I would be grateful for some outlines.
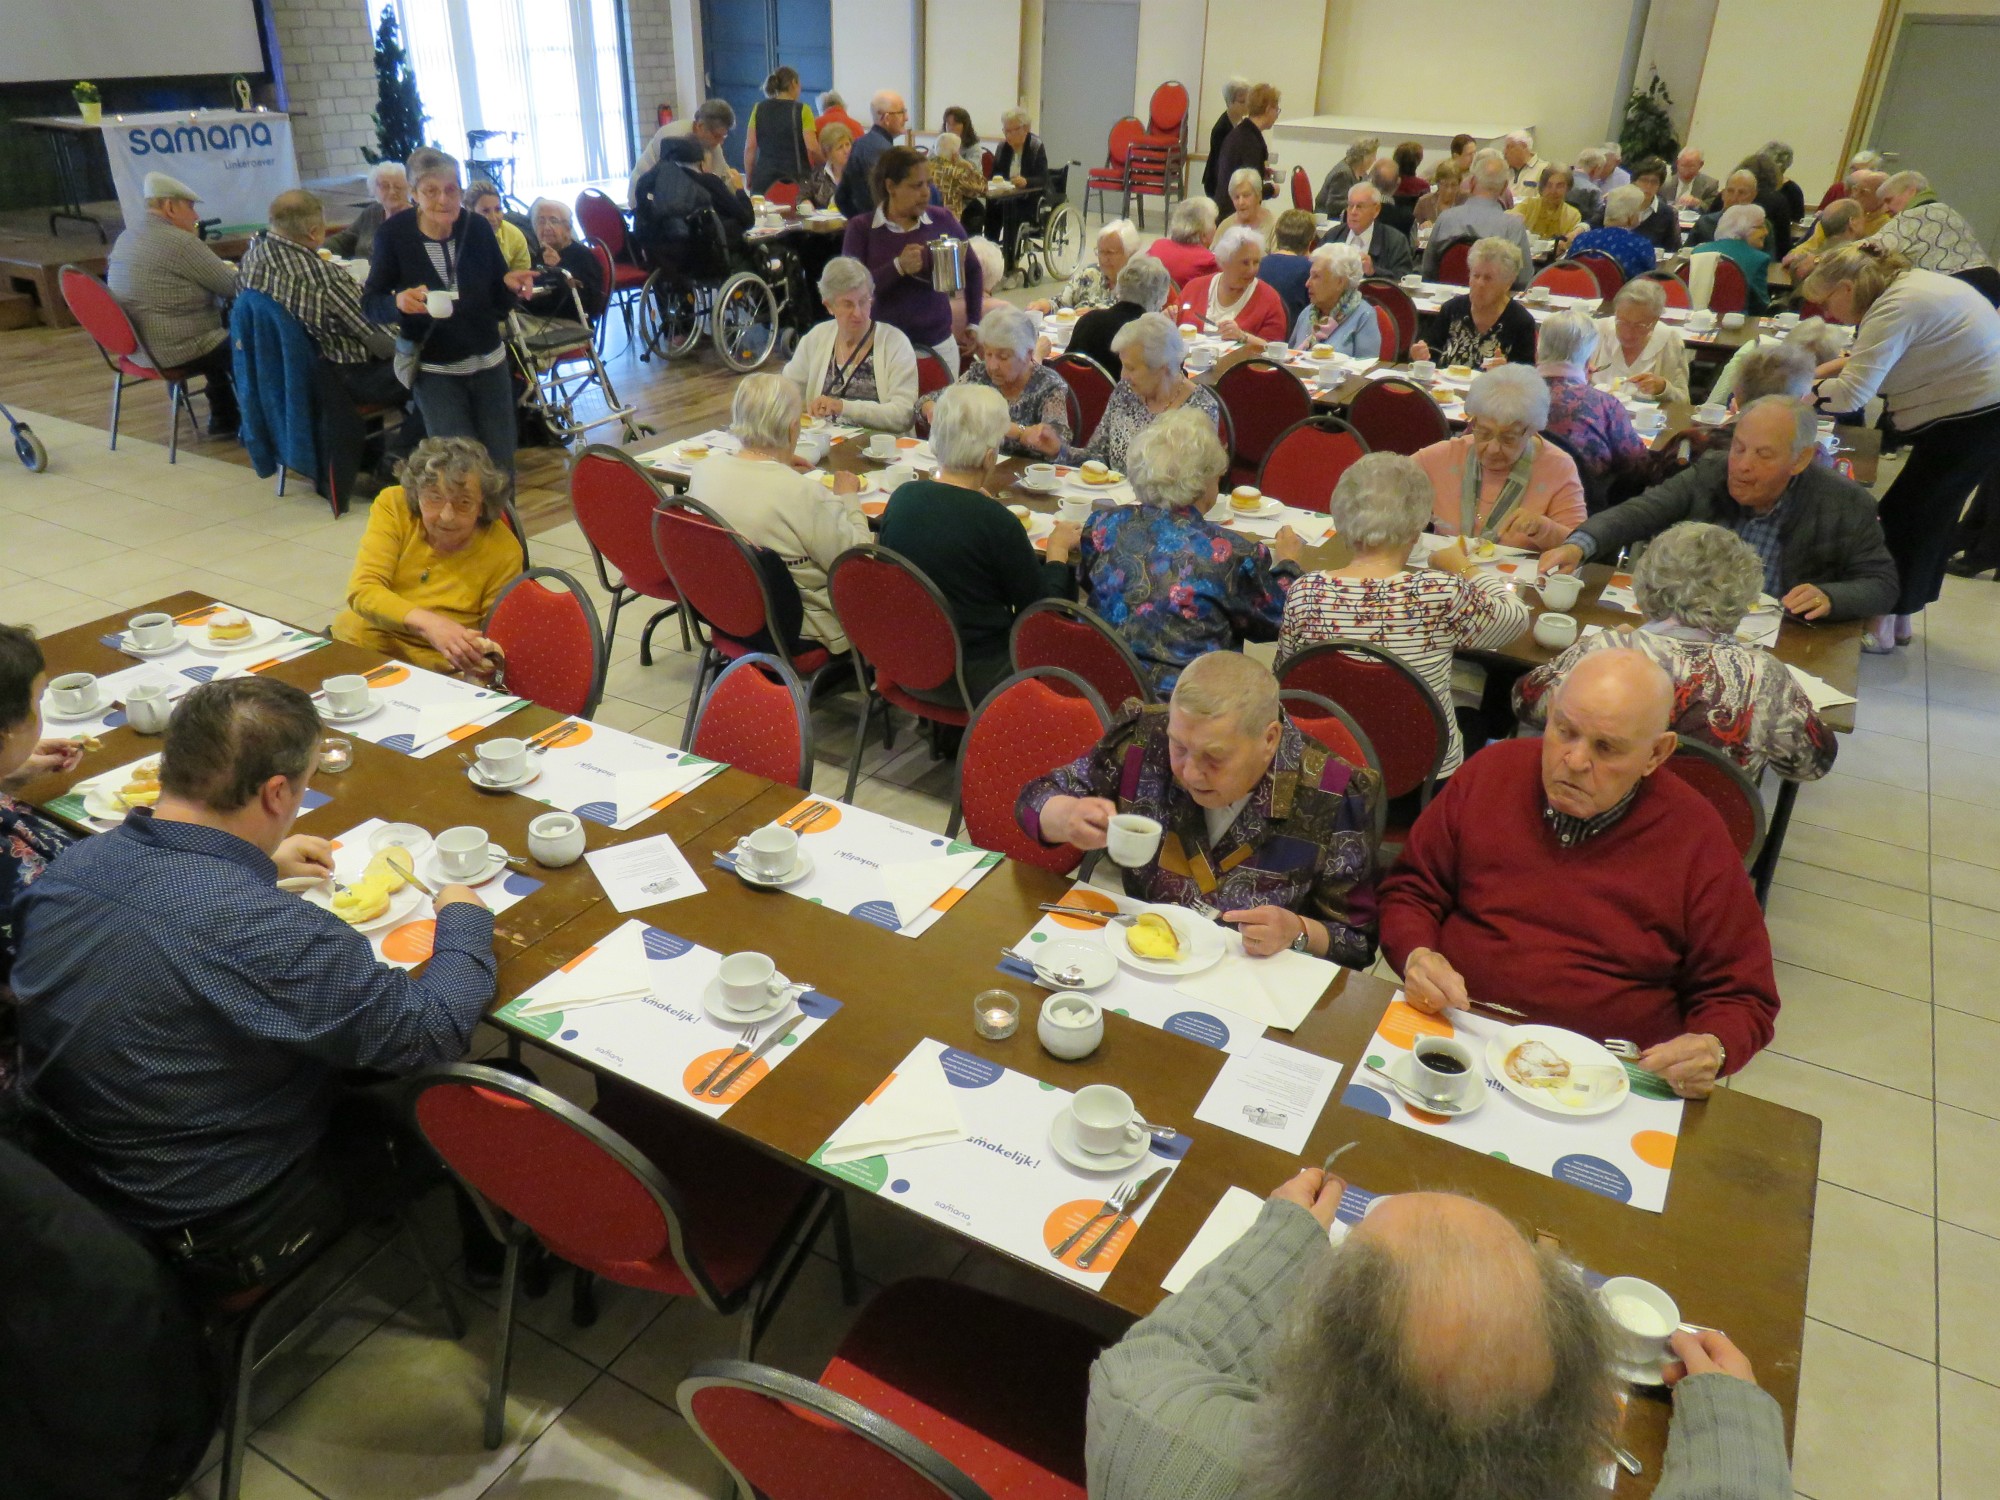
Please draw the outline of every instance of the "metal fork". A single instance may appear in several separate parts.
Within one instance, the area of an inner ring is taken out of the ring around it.
[[[796,831],[812,821],[822,813],[828,810],[828,806],[824,801],[814,800],[782,821],[779,826]]]
[[[1602,1042],[1605,1050],[1622,1059],[1636,1061],[1642,1054],[1640,1048],[1630,1040],[1613,1038]]]
[[[727,1055],[715,1064],[709,1073],[700,1080],[693,1090],[693,1094],[700,1095],[726,1068],[753,1049],[764,1023],[754,1023],[741,1027],[739,1040]]]
[[[1052,1250],[1051,1254],[1059,1260],[1071,1250],[1097,1221],[1107,1216],[1122,1213],[1135,1192],[1141,1179],[1129,1179],[1117,1185],[1107,1200],[1069,1236]]]

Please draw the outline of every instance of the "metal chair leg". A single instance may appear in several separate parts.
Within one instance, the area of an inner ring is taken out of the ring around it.
[[[275,1295],[269,1295],[241,1325],[232,1359],[232,1378],[225,1414],[218,1494],[218,1500],[239,1500],[250,1419],[250,1395],[257,1362],[256,1351],[258,1336],[264,1327],[266,1316],[276,1300]]]
[[[862,705],[857,725],[855,743],[851,754],[843,800],[852,803],[859,775],[859,767],[866,742],[870,719],[874,706],[874,695],[864,684]]]
[[[843,1303],[848,1306],[856,1306],[861,1298],[858,1272],[855,1262],[850,1222],[845,1194],[835,1190],[833,1221],[837,1264],[841,1277]]]
[[[177,382],[169,386],[170,394],[170,464],[177,464],[178,431],[181,409],[185,396],[184,387]]]
[[[396,1214],[400,1229],[412,1245],[420,1265],[433,1292],[440,1303],[447,1328],[454,1340],[462,1339],[467,1331],[465,1319],[435,1258],[425,1237],[404,1204],[397,1207]]]
[[[507,1386],[510,1366],[522,1247],[528,1232],[519,1224],[511,1226],[507,1237],[496,1348],[492,1363],[483,1437],[485,1447],[490,1450],[499,1448],[503,1436]]]
[[[117,441],[122,400],[123,378],[122,373],[115,373],[114,378],[114,387],[112,396],[109,449],[115,452]]]

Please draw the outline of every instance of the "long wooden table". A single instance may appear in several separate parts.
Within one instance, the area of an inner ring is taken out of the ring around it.
[[[1061,1062],[1040,1051],[1029,1024],[1003,1043],[981,1040],[970,1027],[970,997],[995,983],[1017,991],[1030,1015],[1041,996],[1036,986],[995,974],[997,954],[1035,923],[1037,905],[1067,888],[1057,875],[1005,861],[931,930],[913,940],[713,870],[707,855],[795,805],[799,792],[732,769],[626,833],[588,825],[592,847],[670,832],[702,872],[707,891],[646,914],[656,925],[721,951],[756,948],[845,1004],[823,1039],[766,1079],[718,1127],[805,1172],[810,1155],[922,1037],[930,1036],[1066,1088],[1107,1080],[1129,1090],[1150,1119],[1176,1122],[1196,1144],[1096,1299],[1126,1315],[1141,1316],[1164,1297],[1160,1282],[1228,1186],[1268,1193],[1300,1164],[1269,1147],[1193,1119],[1224,1054],[1111,1014],[1102,1046],[1084,1062]],[[1354,1182],[1375,1192],[1452,1191],[1480,1197],[1600,1273],[1642,1275],[1672,1289],[1689,1319],[1728,1329],[1751,1356],[1790,1424],[1795,1409],[1817,1174],[1819,1120],[1727,1089],[1686,1111],[1667,1211],[1651,1215],[1330,1102],[1310,1138],[1306,1161],[1349,1139],[1361,1143],[1342,1165]],[[541,804],[473,789],[449,751],[420,761],[357,740],[352,769],[314,782],[334,800],[301,820],[301,830],[331,835],[370,817],[413,820],[431,828],[477,822],[514,850]],[[538,874],[545,884],[504,916],[497,1007],[511,999],[624,922],[582,864]],[[1363,974],[1344,972],[1289,1042],[1350,1063],[1361,1055],[1394,988]],[[187,611],[207,598],[186,592],[51,637],[43,643],[51,673],[111,670],[131,663],[98,639],[143,610]],[[1645,1394],[1632,1402],[1624,1441],[1647,1465],[1643,1479],[1620,1475],[1619,1495],[1649,1494],[1659,1472],[1669,1404]],[[130,762],[160,743],[120,727],[70,775],[41,777],[22,793],[44,803],[81,778]],[[380,657],[339,643],[271,668],[270,675],[310,688],[327,676],[374,666]],[[530,732],[556,717],[530,706],[466,742]],[[1070,1296],[1093,1294],[1058,1280]]]

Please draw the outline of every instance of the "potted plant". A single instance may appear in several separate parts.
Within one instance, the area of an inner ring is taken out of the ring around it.
[[[101,95],[97,85],[88,81],[80,81],[73,86],[72,94],[79,107],[81,116],[86,122],[95,124],[101,120]]]

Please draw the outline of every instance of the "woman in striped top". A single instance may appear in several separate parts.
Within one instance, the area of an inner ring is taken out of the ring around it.
[[[1501,646],[1527,628],[1530,613],[1503,577],[1474,572],[1458,543],[1431,554],[1429,568],[1410,570],[1407,557],[1431,515],[1432,487],[1423,469],[1407,456],[1376,452],[1360,459],[1343,474],[1331,498],[1330,513],[1337,533],[1354,551],[1345,567],[1300,577],[1291,584],[1277,644],[1280,663],[1301,650],[1338,638],[1365,641],[1392,651],[1423,678],[1443,708],[1450,742],[1438,775],[1449,776],[1463,760],[1462,742],[1452,710],[1452,662],[1456,650]]]

